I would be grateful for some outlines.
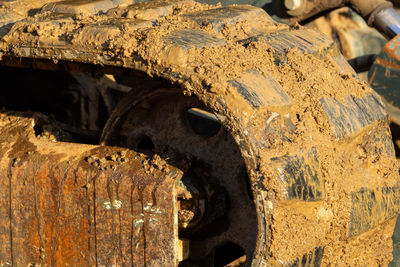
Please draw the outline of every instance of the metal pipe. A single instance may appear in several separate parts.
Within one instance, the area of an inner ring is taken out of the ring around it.
[[[382,10],[385,9],[393,7],[392,3],[386,0],[346,0],[346,5],[350,6],[353,9],[363,17],[367,22],[371,27],[375,18],[375,15]]]
[[[304,1],[285,0],[286,13],[294,17],[290,20],[292,23],[307,19],[315,15],[328,10],[341,7],[347,5],[357,12],[367,21],[368,25],[373,26],[390,40],[400,33],[400,15],[393,9],[393,5],[391,2],[384,0],[326,0]]]
[[[374,25],[384,36],[390,40],[399,34],[400,34],[400,15],[392,8],[387,8],[382,10],[375,15],[374,24]]]

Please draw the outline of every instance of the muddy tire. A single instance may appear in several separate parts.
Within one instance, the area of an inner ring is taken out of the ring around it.
[[[256,229],[250,212],[243,213],[235,200],[226,214],[230,223],[240,225],[243,233],[235,236],[222,233],[198,240],[196,235],[191,251],[203,249],[208,264],[217,258],[220,245],[232,242],[244,250],[247,257],[247,264],[254,266],[277,265],[291,266],[350,265],[387,265],[392,256],[394,226],[400,203],[397,172],[393,146],[385,110],[379,96],[357,79],[354,72],[334,45],[323,35],[308,29],[283,29],[272,33],[256,35],[239,41],[246,49],[255,45],[270,52],[267,70],[245,69],[235,78],[227,81],[229,96],[218,95],[215,103],[213,98],[204,100],[204,91],[196,98],[177,93],[174,98],[165,93],[165,98],[157,94],[158,87],[135,90],[118,106],[104,131],[103,142],[108,145],[117,145],[140,150],[140,138],[147,136],[154,142],[152,149],[159,153],[169,150],[164,157],[174,157],[178,154],[188,154],[211,166],[212,175],[219,178],[220,185],[227,188],[232,181],[223,179],[217,170],[224,169],[227,174],[230,167],[215,159],[213,154],[222,154],[229,163],[243,161],[249,176],[258,219]],[[190,137],[200,133],[184,131],[191,127],[178,115],[186,112],[190,108],[199,108],[215,114],[215,118],[223,118],[224,134],[233,137],[235,141],[228,144],[241,150],[242,159],[233,160],[228,148],[219,151],[220,136],[208,136],[198,139]],[[191,32],[178,37],[172,34],[170,42],[179,47],[179,38],[186,39],[185,47],[197,47],[200,39],[191,40]],[[187,263],[205,265],[196,256]],[[249,218],[247,225],[239,219],[238,212]],[[210,146],[199,151],[192,147],[192,142],[201,147]],[[149,107],[145,113],[140,112],[142,102]],[[227,11],[222,8],[215,12],[214,16]],[[247,116],[237,113],[238,109],[244,109]],[[191,104],[185,105],[178,104],[185,99]],[[244,241],[244,236],[257,238]],[[249,246],[248,242],[255,242],[256,247]],[[287,75],[276,75],[277,70]]]
[[[79,3],[69,6],[68,2],[48,4],[43,13],[28,21],[16,22],[5,38],[3,64],[53,69],[89,71],[114,74],[118,82],[134,88],[118,105],[109,119],[102,135],[102,144],[126,147],[146,153],[157,153],[172,165],[181,169],[193,182],[201,185],[206,207],[197,223],[180,231],[180,239],[189,241],[189,256],[181,266],[222,266],[231,262],[251,266],[318,266],[323,265],[378,266],[387,265],[396,254],[397,236],[393,235],[400,203],[399,175],[386,113],[379,96],[360,80],[330,40],[316,31],[299,27],[292,28],[275,22],[261,9],[249,6],[212,7],[185,1],[173,3],[144,3],[102,11],[106,14],[97,16],[94,7],[88,11],[93,17],[68,17],[67,13],[78,10]],[[113,262],[113,252],[109,252],[106,262]]]

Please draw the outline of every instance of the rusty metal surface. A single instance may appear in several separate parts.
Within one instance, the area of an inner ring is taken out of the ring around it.
[[[50,141],[44,135],[35,135],[34,127],[38,127],[33,119],[1,114],[0,119],[0,208],[0,266],[35,266],[40,265],[63,266],[67,265],[82,266],[100,265],[105,266],[175,266],[178,262],[178,248],[179,244],[177,224],[176,185],[181,175],[180,171],[168,165],[157,156],[152,158],[126,149],[75,144]]]
[[[390,117],[395,123],[400,123],[400,96],[398,92],[398,84],[400,77],[400,36],[397,36],[388,42],[384,47],[382,51],[378,56],[369,71],[368,74],[369,83],[374,90],[385,100],[387,109]]]

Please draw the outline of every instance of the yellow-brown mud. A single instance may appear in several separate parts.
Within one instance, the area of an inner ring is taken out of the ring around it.
[[[372,189],[398,186],[398,164],[393,156],[380,152],[381,141],[369,142],[368,136],[375,131],[387,131],[387,122],[375,122],[339,140],[321,104],[320,99],[330,97],[343,103],[349,96],[354,99],[362,98],[372,93],[372,89],[364,82],[343,71],[335,61],[338,51],[334,46],[322,45],[318,55],[304,54],[297,47],[286,51],[284,64],[276,64],[275,50],[266,42],[252,42],[246,47],[236,41],[260,34],[273,34],[279,31],[295,32],[302,29],[299,25],[292,28],[275,22],[267,15],[259,11],[237,22],[228,24],[219,31],[210,24],[204,25],[193,20],[189,15],[195,12],[214,10],[214,6],[203,5],[192,1],[171,2],[159,1],[109,11],[103,15],[80,14],[74,19],[67,18],[57,25],[46,21],[47,12],[37,15],[15,25],[9,34],[2,39],[3,55],[24,56],[24,47],[34,47],[38,58],[49,58],[56,61],[70,57],[77,61],[105,64],[101,58],[109,58],[115,65],[140,69],[152,76],[167,77],[166,73],[177,73],[171,80],[182,87],[184,94],[195,95],[215,112],[226,116],[225,127],[230,130],[237,143],[247,145],[248,149],[242,151],[244,157],[250,162],[258,161],[259,170],[249,167],[248,171],[253,184],[257,183],[260,176],[264,177],[263,185],[268,192],[273,192],[274,197],[269,198],[271,220],[270,251],[268,260],[286,262],[307,253],[320,246],[325,247],[323,265],[377,266],[388,264],[392,254],[391,238],[395,219],[373,225],[373,229],[354,237],[348,237],[353,192],[357,192],[363,187]],[[271,168],[271,158],[296,155],[317,148],[320,167],[325,186],[323,200],[312,202],[285,200],[280,182]],[[246,70],[255,70],[276,80],[291,100],[290,105],[278,106],[269,105],[252,109],[228,81],[245,76]],[[296,128],[289,136],[288,142],[277,139],[268,141],[269,149],[262,149],[247,141],[246,132],[261,137],[265,125],[266,115],[270,111],[278,113],[283,117],[288,113]],[[188,29],[202,31],[222,41],[217,46],[184,48],[164,41],[170,34]],[[99,55],[99,60],[87,59],[57,52],[56,46],[64,47],[66,51],[87,51]],[[155,19],[156,23],[149,23],[149,18]],[[165,9],[153,8],[167,5]]]

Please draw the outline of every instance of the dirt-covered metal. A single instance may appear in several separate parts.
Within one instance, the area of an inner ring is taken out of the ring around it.
[[[182,172],[167,164],[157,156],[149,157],[126,149],[57,142],[51,140],[38,130],[44,127],[33,118],[28,117],[24,118],[25,114],[11,115],[2,113],[1,117],[0,152],[1,177],[0,190],[1,194],[0,203],[0,264],[6,266],[36,266],[41,265],[64,266],[124,265],[145,266],[174,266],[178,264],[181,247],[178,234],[177,186]]]
[[[105,6],[103,1],[65,1],[53,3],[38,1],[30,6],[7,1],[3,3],[4,14],[1,43],[2,69],[20,67],[59,72],[89,72],[96,77],[111,73],[115,82],[131,88],[110,116],[102,135],[102,144],[126,147],[150,154],[155,153],[198,183],[195,187],[200,199],[208,203],[184,207],[181,213],[197,213],[199,218],[190,230],[177,232],[184,246],[190,245],[180,266],[219,266],[238,261],[249,266],[283,265],[288,266],[359,265],[378,266],[387,265],[392,258],[395,223],[399,208],[399,175],[384,106],[379,97],[365,82],[360,81],[330,40],[316,31],[297,26],[291,27],[275,22],[261,9],[250,6],[209,6],[190,1],[156,1],[133,4],[121,0],[120,6]],[[147,256],[143,265],[154,265]],[[158,239],[145,239],[155,245]]]

